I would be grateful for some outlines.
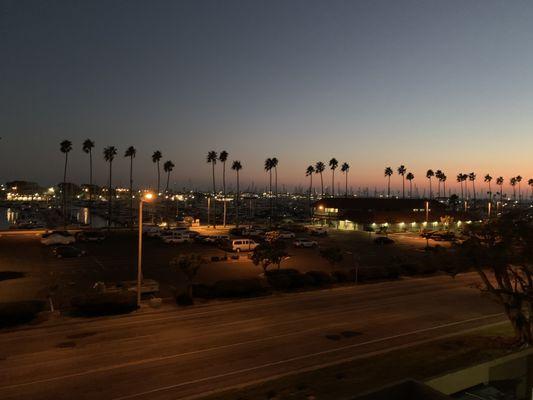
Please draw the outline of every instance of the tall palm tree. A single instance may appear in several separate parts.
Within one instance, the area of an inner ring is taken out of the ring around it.
[[[489,201],[492,202],[492,195],[491,182],[493,178],[492,177],[490,174],[486,174],[484,178],[484,182],[488,183],[488,187]]]
[[[464,199],[463,182],[463,174],[461,173],[459,173],[456,179],[458,183],[460,183],[461,194],[461,198]]]
[[[231,168],[236,172],[237,193],[236,200],[236,209],[235,218],[236,222],[235,223],[236,227],[239,227],[239,217],[240,195],[240,180],[239,173],[242,168],[242,165],[240,161],[233,161]]]
[[[271,160],[272,164],[272,168],[274,169],[274,194],[275,192],[274,199],[274,208],[275,214],[277,213],[278,203],[278,178],[277,169],[279,162],[279,160],[275,157],[274,156]]]
[[[215,167],[217,160],[217,152],[215,151],[209,151],[206,158],[207,162],[211,164],[212,168],[212,174],[213,196],[213,227],[216,227],[216,192],[215,171]],[[210,214],[208,211],[208,225],[210,225]]]
[[[72,142],[68,140],[63,140],[60,144],[60,150],[65,156],[63,180],[62,196],[63,204],[62,210],[64,221],[64,225],[67,226],[67,192],[66,194],[67,188],[66,182],[67,180],[68,154],[72,149]]]
[[[402,198],[405,198],[405,175],[407,171],[404,165],[401,165],[397,170],[398,174],[402,177]]]
[[[465,196],[468,200],[469,196],[469,191],[467,186],[467,182],[469,174],[464,173],[460,175],[463,183],[464,181]]]
[[[313,186],[313,175],[315,172],[315,168],[311,165],[309,165],[306,170],[306,176],[310,178],[310,182],[308,196],[308,205],[311,211],[311,198]]]
[[[227,206],[226,203],[226,186],[225,177],[226,167],[226,163],[228,156],[228,152],[224,150],[220,152],[219,156],[219,160],[222,164],[222,168],[223,172],[222,176],[223,194],[224,201],[223,218],[223,225],[225,228],[226,224]]]
[[[152,162],[157,164],[157,193],[159,196],[160,190],[160,160],[162,159],[162,155],[161,151],[157,150],[153,152],[152,158]]]
[[[341,173],[342,171],[345,175],[345,197],[348,197],[348,172],[349,174],[350,165],[346,162],[344,162],[341,167]]]
[[[387,197],[390,197],[390,183],[391,177],[393,173],[393,171],[391,167],[386,167],[384,171],[384,176],[388,178],[387,195]]]
[[[409,190],[409,198],[412,198],[412,181],[415,178],[413,173],[409,172],[408,174],[407,172],[406,178],[409,182],[410,187]]]
[[[500,202],[504,201],[503,200],[503,190],[504,178],[501,176],[496,179],[496,183],[499,187],[500,185]]]
[[[173,162],[170,159],[163,164],[163,169],[164,171],[167,175],[167,179],[166,183],[165,192],[166,194],[169,190],[169,183],[170,175],[172,171],[175,166]]]
[[[332,158],[329,162],[329,166],[332,171],[332,197],[335,197],[335,191],[334,182],[335,170],[338,166],[338,161],[334,158]]]
[[[531,199],[533,199],[533,178],[531,178],[528,180],[528,184],[531,188]]]
[[[430,169],[426,172],[426,177],[429,181],[429,185],[430,199],[432,199],[432,177],[436,176],[435,175],[434,171]]]
[[[323,173],[325,169],[325,165],[323,162],[319,161],[315,163],[315,173],[320,174],[321,188],[321,198],[325,197],[324,196],[323,174]]]
[[[475,186],[476,174],[473,172],[472,172],[468,174],[468,179],[472,182],[473,194],[473,198],[475,202],[476,200],[476,193]]]
[[[441,195],[441,190],[442,176],[444,175],[442,171],[441,170],[437,170],[435,173],[435,177],[437,180],[438,187],[437,192],[437,197],[440,197]]]
[[[520,203],[522,198],[521,193],[521,182],[523,178],[519,175],[517,176],[516,177],[516,181],[518,184],[518,200]]]
[[[439,183],[442,183],[443,185],[443,189],[444,197],[448,197],[446,195],[446,185],[447,177],[445,173],[441,172],[440,176],[439,177]],[[440,188],[439,191],[440,193]]]
[[[112,216],[112,164],[114,159],[117,154],[117,149],[113,146],[109,146],[105,148],[103,152],[105,161],[109,163],[109,173],[108,196],[108,229],[110,228]]]
[[[267,158],[264,163],[264,169],[269,175],[269,194],[270,214],[270,220],[269,222],[270,224],[273,217],[273,213],[272,192],[272,169],[274,168],[273,161],[271,158]]]
[[[135,158],[136,154],[136,150],[133,146],[129,146],[131,147],[128,147],[123,156],[130,159],[129,184],[130,210],[130,225],[133,229],[133,159]]]
[[[83,143],[83,144],[82,148],[85,153],[89,155],[89,200],[92,201],[92,195],[93,187],[92,189],[93,179],[92,157],[92,150],[95,146],[95,142],[89,139],[86,139]]]
[[[513,199],[516,200],[516,186],[517,182],[516,177],[512,177],[511,179],[510,177],[510,185],[512,186],[513,190]]]

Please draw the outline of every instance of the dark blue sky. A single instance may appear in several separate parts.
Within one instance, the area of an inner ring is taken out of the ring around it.
[[[58,143],[68,137],[74,144],[70,175],[74,181],[87,181],[87,160],[80,143],[88,136],[96,141],[97,183],[105,183],[106,177],[101,152],[105,145],[116,145],[121,155],[128,145],[137,146],[136,173],[138,184],[153,184],[155,173],[149,156],[157,148],[176,165],[172,184],[181,186],[191,180],[198,186],[208,183],[210,171],[204,160],[206,151],[227,149],[231,160],[240,159],[244,164],[243,180],[264,184],[263,159],[275,155],[280,159],[280,181],[289,185],[303,183],[305,166],[318,160],[326,161],[333,156],[352,165],[351,185],[383,185],[382,168],[403,163],[421,180],[426,168],[443,169],[452,177],[459,171],[511,175],[533,176],[533,3],[528,1],[252,1],[40,1],[0,0],[0,148],[1,160],[0,179],[25,178],[48,184],[61,180],[63,165]],[[117,183],[126,184],[128,163],[121,157],[115,162]]]

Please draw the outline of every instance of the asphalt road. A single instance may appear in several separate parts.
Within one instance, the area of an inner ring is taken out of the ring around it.
[[[144,310],[127,316],[82,320],[57,321],[27,329],[0,333],[0,399],[123,399],[185,399],[231,387],[341,361],[373,352],[410,344],[504,320],[499,307],[483,297],[470,285],[478,280],[473,274],[456,279],[440,276],[300,293],[244,301],[217,303],[185,309]]]

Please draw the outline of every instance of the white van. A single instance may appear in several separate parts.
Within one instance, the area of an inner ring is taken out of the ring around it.
[[[242,239],[235,239],[231,241],[231,250],[236,252],[247,251],[252,251],[259,245],[253,240],[244,238]]]
[[[160,237],[164,243],[187,243],[192,242],[192,238],[190,236],[187,232],[188,231],[176,230],[163,231]]]

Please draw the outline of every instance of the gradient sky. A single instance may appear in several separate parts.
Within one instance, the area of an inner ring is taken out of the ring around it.
[[[49,184],[62,180],[62,159],[58,143],[64,138],[73,141],[70,180],[87,182],[87,156],[80,150],[86,136],[96,141],[96,183],[106,184],[106,168],[101,155],[104,146],[115,145],[121,153],[115,164],[116,183],[127,185],[128,163],[121,155],[129,144],[138,148],[135,177],[137,185],[154,185],[155,170],[149,156],[157,148],[176,164],[171,185],[180,187],[191,181],[194,187],[208,187],[210,168],[205,162],[206,151],[227,149],[231,160],[242,160],[244,187],[253,180],[259,187],[267,181],[262,165],[267,156],[279,157],[279,181],[291,188],[297,184],[306,185],[305,167],[318,160],[328,161],[332,157],[351,163],[350,186],[384,186],[383,167],[404,164],[415,174],[419,185],[425,185],[423,176],[428,168],[445,170],[451,182],[458,172],[533,177],[533,1],[448,0],[434,1],[334,1],[330,0],[230,1],[44,1],[0,0],[0,181],[18,178]],[[393,177],[394,186],[398,188],[399,177]]]

